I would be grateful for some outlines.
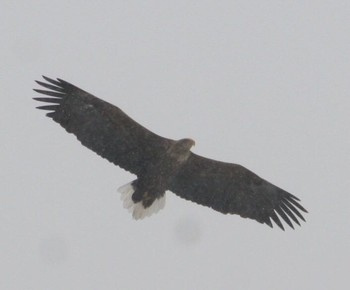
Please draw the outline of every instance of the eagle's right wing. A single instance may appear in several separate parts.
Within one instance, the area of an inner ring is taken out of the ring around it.
[[[235,164],[222,162],[202,157],[192,153],[173,181],[169,189],[173,192],[181,197],[199,204],[207,206],[225,214],[237,214],[243,217],[250,218],[262,223],[264,223],[272,227],[271,219],[282,229],[284,229],[279,217],[281,217],[289,226],[293,228],[293,221],[300,225],[298,219],[305,220],[299,211],[308,212],[298,203],[299,199],[293,195],[268,182],[242,166]]]
[[[48,96],[33,99],[51,104],[42,106],[37,109],[49,110],[48,116],[65,128],[67,132],[73,133],[82,144],[113,163],[137,175],[142,173],[144,166],[155,159],[157,155],[165,151],[173,141],[159,136],[148,130],[133,120],[117,107],[94,96],[71,84],[60,79],[54,80],[43,76],[47,83],[38,81],[36,83],[50,90],[44,90],[34,89],[37,92]]]

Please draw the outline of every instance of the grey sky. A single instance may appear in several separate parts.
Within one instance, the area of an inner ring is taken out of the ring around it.
[[[2,1],[0,6],[1,64],[0,88],[1,173],[0,232],[0,289],[12,290],[91,289],[269,289],[347,289],[350,257],[349,240],[350,136],[349,132],[350,116],[350,1],[89,1],[61,1]],[[235,216],[226,216],[168,194],[166,208],[149,219],[135,222],[123,207],[116,188],[132,180],[134,176],[112,165],[84,147],[35,107],[33,87],[42,74],[62,78],[118,106],[139,122],[158,134],[175,139],[189,136],[197,141],[193,152],[212,158],[242,164],[264,178],[301,198],[303,205],[310,211],[300,229],[283,231]]]

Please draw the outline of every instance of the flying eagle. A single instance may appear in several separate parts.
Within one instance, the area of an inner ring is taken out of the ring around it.
[[[68,133],[73,133],[82,144],[107,160],[136,175],[137,179],[117,189],[121,193],[125,208],[129,209],[135,219],[140,219],[159,211],[165,204],[165,191],[169,190],[183,198],[211,208],[225,214],[237,214],[245,218],[249,218],[273,227],[272,220],[284,231],[281,217],[290,227],[294,228],[292,221],[299,225],[299,219],[305,221],[300,211],[307,212],[300,204],[297,197],[268,182],[242,166],[237,164],[221,162],[200,156],[190,151],[195,142],[191,139],[181,139],[177,141],[159,136],[145,128],[133,120],[119,108],[88,93],[77,87],[61,79],[54,80],[44,76],[46,82],[36,81],[39,85],[49,90],[33,89],[37,92],[48,96],[33,98],[39,102],[51,103],[37,108],[50,111],[46,115],[65,128]]]

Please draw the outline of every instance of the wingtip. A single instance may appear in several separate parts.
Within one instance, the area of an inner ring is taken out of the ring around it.
[[[300,201],[300,199],[294,195],[290,193],[288,193],[289,196],[297,201],[301,202]]]
[[[269,226],[271,228],[273,228],[273,225],[270,219],[266,221],[265,220],[265,224]]]
[[[54,80],[44,75],[42,75],[42,78],[47,81],[49,82],[54,81]]]
[[[43,110],[56,111],[59,107],[59,105],[45,105],[36,107],[38,109]]]
[[[58,82],[62,84],[63,85],[67,85],[67,84],[71,85],[71,84],[64,80],[60,78],[56,78]]]
[[[52,79],[44,75],[42,75],[42,78],[48,81],[51,80],[52,80]]]
[[[270,214],[270,217],[275,223],[280,228],[284,231],[284,228],[282,223],[278,216],[278,214],[274,211],[273,210]]]
[[[55,85],[59,86],[62,84],[60,83],[62,82],[58,81],[58,79],[55,80],[50,78],[43,75],[42,74],[42,78],[48,82]]]

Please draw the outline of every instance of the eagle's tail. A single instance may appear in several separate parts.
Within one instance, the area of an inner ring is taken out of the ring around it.
[[[161,197],[160,198],[156,198],[150,206],[145,207],[142,201],[136,202],[132,199],[132,197],[136,189],[135,188],[134,181],[131,182],[126,184],[117,189],[119,193],[120,191],[121,195],[121,199],[123,202],[123,206],[131,212],[133,217],[135,220],[142,219],[147,216],[147,217],[150,216],[155,213],[164,208],[165,204],[165,194]]]

